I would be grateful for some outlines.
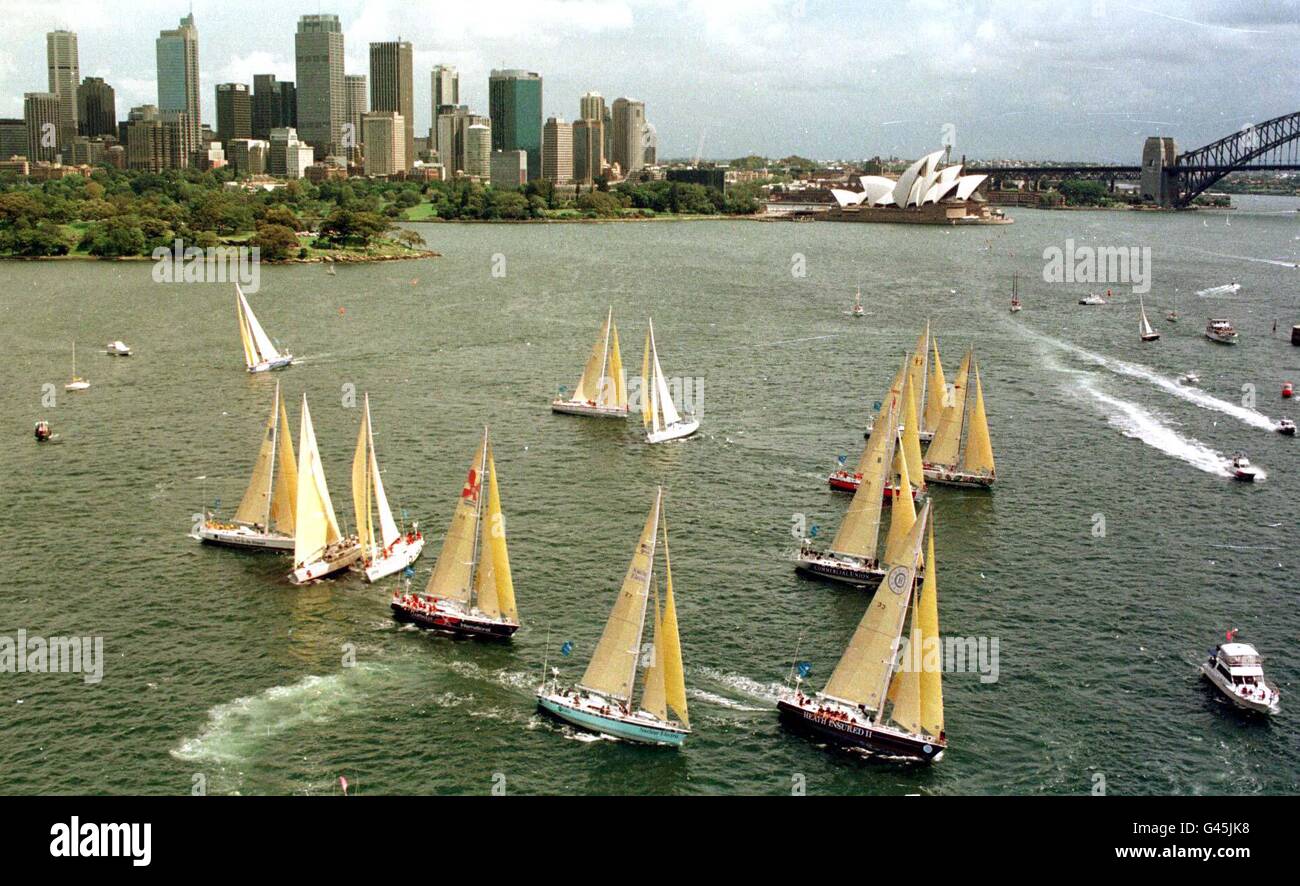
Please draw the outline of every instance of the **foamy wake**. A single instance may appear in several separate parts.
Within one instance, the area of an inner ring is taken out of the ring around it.
[[[1272,432],[1276,430],[1276,422],[1265,414],[1214,396],[1198,388],[1179,384],[1176,380],[1162,375],[1146,366],[1097,354],[1081,347],[1046,336],[1022,326],[1027,334],[1044,342],[1088,361],[1119,375],[1141,380],[1179,398],[1203,408],[1230,416],[1251,427]]]
[[[757,701],[769,706],[774,705],[785,688],[781,682],[763,683],[744,676],[707,667],[696,668],[696,673],[712,683],[718,684],[751,702]],[[701,697],[709,696],[707,700],[719,699],[716,703],[737,709],[744,709],[741,702],[710,693],[703,693]]]
[[[1087,380],[1081,380],[1079,386],[1105,407],[1108,421],[1125,435],[1213,475],[1224,477],[1232,476],[1227,466],[1228,461],[1223,455],[1193,439],[1184,437],[1137,404],[1110,396],[1096,389]]]

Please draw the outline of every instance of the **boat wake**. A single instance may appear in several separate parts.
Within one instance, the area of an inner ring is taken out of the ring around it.
[[[1198,388],[1180,384],[1174,379],[1161,375],[1147,366],[1104,356],[1072,344],[1058,340],[1018,324],[1030,336],[1106,369],[1116,374],[1143,381],[1177,397],[1200,407],[1225,414],[1253,428],[1275,432],[1277,423],[1265,414],[1214,396]]]
[[[1240,284],[1231,283],[1196,291],[1196,295],[1203,298],[1208,298],[1235,294],[1241,290]]]
[[[1126,436],[1141,442],[1210,474],[1222,477],[1231,477],[1226,457],[1196,440],[1182,436],[1151,413],[1134,403],[1113,397],[1098,390],[1085,380],[1081,380],[1080,387],[1106,408],[1107,417],[1111,425],[1117,428]]]
[[[701,676],[711,682],[716,683],[752,701],[760,702],[773,707],[786,688],[781,682],[762,683],[745,676],[722,671],[707,667],[693,669]],[[741,703],[737,703],[734,699],[717,700],[717,703],[727,706],[739,708]],[[708,700],[722,699],[720,696],[710,696]]]

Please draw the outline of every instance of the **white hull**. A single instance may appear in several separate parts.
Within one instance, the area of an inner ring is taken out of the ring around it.
[[[927,465],[923,471],[927,483],[968,488],[991,489],[995,481],[995,476],[984,474],[975,474],[947,468],[932,467]]]
[[[354,538],[345,546],[328,552],[320,559],[296,566],[289,576],[290,581],[297,585],[305,584],[328,576],[348,568],[361,557],[361,548]]]
[[[294,356],[290,354],[285,354],[280,359],[272,361],[264,361],[248,367],[247,371],[254,374],[283,369],[291,365]]]
[[[698,420],[692,419],[683,419],[658,431],[647,431],[647,443],[654,444],[665,442],[690,436],[698,431],[700,424]]]
[[[205,525],[190,536],[202,542],[227,546],[263,550],[292,551],[294,547],[294,540],[292,536],[257,531],[247,526],[237,525],[227,529]]]
[[[1263,714],[1274,714],[1280,711],[1280,695],[1273,691],[1269,700],[1265,701],[1244,695],[1225,678],[1222,672],[1212,665],[1202,663],[1201,668],[1202,673],[1219,691],[1223,695],[1235,705],[1241,709]]]
[[[378,559],[372,559],[368,565],[358,562],[354,568],[359,568],[367,582],[374,582],[398,572],[413,564],[420,555],[424,546],[424,537],[418,537],[413,541],[408,543],[405,538],[400,539],[386,555]]]
[[[630,411],[625,407],[602,407],[585,402],[558,400],[553,400],[551,406],[553,412],[564,414],[605,418],[626,419]]]
[[[90,382],[80,381],[65,384],[65,390],[67,391],[74,392],[87,390],[91,387]]]
[[[1206,336],[1209,340],[1217,343],[1230,344],[1238,344],[1238,338],[1236,334],[1228,335],[1221,335],[1214,333],[1207,332]]]

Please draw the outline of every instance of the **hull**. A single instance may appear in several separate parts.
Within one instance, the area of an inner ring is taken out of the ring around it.
[[[583,402],[574,401],[554,400],[551,404],[552,411],[556,413],[572,415],[606,418],[625,419],[629,414],[627,407],[603,407]]]
[[[360,545],[355,542],[339,551],[329,553],[326,557],[307,563],[296,566],[288,578],[293,584],[300,585],[321,579],[347,569],[360,559],[361,553]]]
[[[991,489],[995,481],[995,476],[968,473],[957,470],[942,468],[933,468],[927,465],[924,469],[924,475],[927,483],[975,489]]]
[[[247,526],[235,526],[229,528],[204,525],[191,536],[204,543],[257,550],[292,551],[294,547],[294,537],[276,533],[258,532]]]
[[[423,550],[424,539],[418,535],[411,543],[403,539],[395,543],[392,549],[384,557],[357,564],[366,581],[374,582],[398,572],[415,562]]]
[[[828,476],[827,483],[830,489],[841,492],[855,493],[862,482],[860,475],[845,471],[838,471]],[[891,499],[896,492],[896,486],[886,486],[883,491],[883,498],[887,501]],[[912,492],[913,499],[917,499],[918,491],[913,487]]]
[[[1241,482],[1252,483],[1256,481],[1256,473],[1252,471],[1248,471],[1234,470],[1234,479]]]
[[[563,721],[586,730],[637,743],[681,747],[689,732],[683,728],[647,718],[614,714],[607,715],[589,709],[577,707],[574,701],[555,694],[539,692],[537,696],[539,709]]]
[[[947,743],[929,737],[915,736],[887,726],[829,717],[819,712],[815,701],[807,699],[801,705],[796,699],[783,699],[778,701],[779,716],[783,723],[841,747],[867,751],[873,754],[927,763],[937,762],[943,755]]]
[[[390,605],[394,616],[399,622],[415,624],[420,627],[457,637],[503,640],[510,639],[519,628],[518,624],[471,614],[450,612],[436,607],[419,607],[410,605],[400,599],[394,599]]]
[[[1160,339],[1160,334],[1148,334],[1140,336],[1141,341],[1146,342],[1155,341]]]
[[[799,573],[822,579],[866,587],[878,585],[882,580],[886,571],[876,566],[853,563],[847,561],[815,555],[802,554],[796,559],[795,568]]]
[[[932,441],[934,436],[933,431],[922,430],[917,432],[919,440],[923,443],[928,443]],[[870,425],[864,432],[864,439],[870,439],[875,427]],[[901,424],[899,430],[900,435],[903,430]]]
[[[293,355],[287,354],[277,360],[273,361],[265,361],[248,367],[247,372],[255,374],[284,369],[292,363]]]
[[[689,437],[699,430],[699,420],[690,419],[680,421],[656,432],[652,431],[647,432],[647,442],[653,444]]]
[[[73,392],[86,390],[90,388],[90,383],[82,381],[72,382],[64,385],[65,391]]]
[[[1234,690],[1219,670],[1211,665],[1202,663],[1201,672],[1218,691],[1236,706],[1243,710],[1267,715],[1280,712],[1280,696],[1275,696],[1271,703],[1243,696]]]

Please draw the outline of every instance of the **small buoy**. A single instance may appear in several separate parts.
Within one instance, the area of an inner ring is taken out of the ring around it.
[[[345,316],[346,311],[344,307],[340,306],[338,310],[339,315],[341,316]]]
[[[1292,398],[1293,394],[1293,387],[1292,383],[1288,382],[1282,386],[1281,394],[1283,398]]]

